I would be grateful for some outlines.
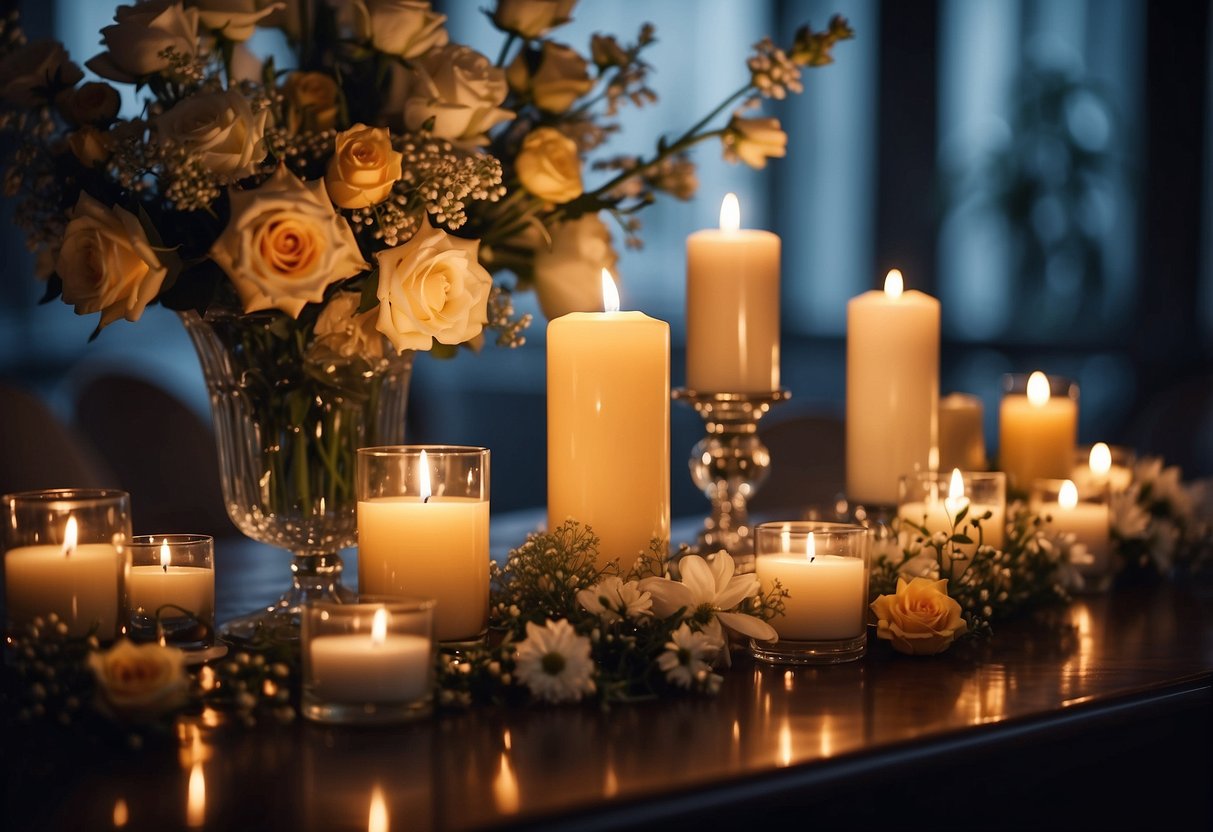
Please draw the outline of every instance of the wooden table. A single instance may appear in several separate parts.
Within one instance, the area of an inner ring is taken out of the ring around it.
[[[125,802],[128,830],[185,828],[190,772],[200,762],[205,782],[205,829],[365,829],[374,795],[380,795],[393,829],[467,829],[504,826],[583,829],[651,827],[690,828],[766,828],[793,822],[796,828],[1213,828],[1213,599],[1163,586],[1079,599],[1064,615],[1066,627],[1005,626],[992,642],[930,658],[907,658],[876,642],[862,661],[836,667],[793,669],[758,666],[739,656],[718,697],[644,703],[605,710],[573,706],[455,713],[392,729],[332,729],[309,724],[205,727],[196,720],[179,725],[181,742],[134,753],[92,745],[51,753],[23,747],[20,760],[5,750],[5,829],[114,829],[115,804]],[[244,596],[235,587],[282,580],[262,564],[224,564],[223,596]]]

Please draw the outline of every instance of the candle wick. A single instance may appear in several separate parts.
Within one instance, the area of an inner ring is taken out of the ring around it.
[[[162,564],[162,568],[165,573],[167,573],[167,568],[168,564]]]
[[[428,504],[428,500],[430,499],[430,495],[426,495],[423,499],[423,504]]]
[[[810,557],[810,563],[813,563],[815,560],[815,555]]]

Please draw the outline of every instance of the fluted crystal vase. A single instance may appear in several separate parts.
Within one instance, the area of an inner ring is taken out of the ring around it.
[[[291,584],[275,604],[224,624],[220,632],[238,642],[266,638],[276,641],[298,640],[301,608],[310,599],[350,600],[353,594],[341,585],[342,562],[339,551],[356,543],[355,461],[357,448],[402,443],[412,356],[375,344],[350,351],[331,341],[316,341],[307,328],[276,314],[239,315],[209,312],[205,318],[189,311],[181,316],[201,361],[212,407],[224,501],[229,517],[245,536],[292,552]]]

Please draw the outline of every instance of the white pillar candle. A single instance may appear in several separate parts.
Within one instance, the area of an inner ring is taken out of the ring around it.
[[[938,442],[939,446],[938,469],[944,471],[956,468],[973,471],[985,470],[987,466],[983,424],[983,406],[980,398],[969,394],[953,393],[941,399],[938,414]]]
[[[36,545],[13,548],[5,553],[4,558],[8,616],[13,622],[26,623],[35,617],[54,612],[65,622],[71,635],[84,636],[96,626],[96,632],[102,640],[113,638],[117,631],[122,556],[114,545],[101,543],[77,544],[77,520],[69,516],[62,545]]]
[[[1078,491],[1073,481],[1065,480],[1057,493],[1057,499],[1037,502],[1038,513],[1052,517],[1052,527],[1055,531],[1073,534],[1076,542],[1085,548],[1086,556],[1075,560],[1078,570],[1084,577],[1095,578],[1107,576],[1111,568],[1109,540],[1110,534],[1110,517],[1108,504],[1092,501],[1080,501]]]
[[[1000,430],[999,463],[1013,488],[1023,491],[1029,490],[1036,479],[1062,479],[1070,475],[1076,448],[1078,411],[1077,403],[1071,396],[1051,395],[1049,379],[1039,371],[1031,373],[1024,393],[1006,393],[1000,404]]]
[[[770,623],[782,640],[801,641],[826,641],[856,638],[865,632],[866,584],[865,564],[862,558],[815,554],[814,537],[810,532],[807,552],[784,551],[778,554],[765,554],[756,558],[756,574],[764,589],[769,590],[777,579],[789,595],[784,600],[784,615],[775,617]]]
[[[896,505],[900,476],[929,468],[932,448],[936,445],[939,379],[940,304],[937,300],[918,291],[904,291],[901,273],[895,270],[888,273],[883,291],[870,291],[852,299],[847,306],[846,493],[853,502],[883,505]]]
[[[130,611],[152,618],[157,617],[157,611],[166,606],[163,615],[170,618],[183,616],[182,610],[188,611],[200,621],[212,621],[214,605],[214,570],[209,568],[172,564],[172,551],[166,540],[160,547],[160,565],[142,565],[132,566],[127,576],[126,584],[127,598]]]
[[[308,677],[311,695],[327,703],[400,703],[418,700],[428,694],[432,658],[430,640],[421,635],[386,632],[386,610],[376,610],[372,634],[363,633],[315,636],[308,644]]]
[[[687,387],[698,392],[769,392],[780,387],[780,237],[768,231],[740,228],[740,209],[735,195],[729,193],[722,203],[719,229],[703,229],[687,237]]]
[[[653,538],[668,543],[670,518],[669,375],[669,324],[636,312],[620,312],[613,282],[603,269],[605,313],[572,313],[550,321],[547,332],[548,525],[554,529],[570,517],[591,527],[600,541],[599,566],[617,558],[625,573],[641,552],[648,551]]]

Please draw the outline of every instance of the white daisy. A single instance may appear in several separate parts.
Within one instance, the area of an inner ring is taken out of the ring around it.
[[[757,617],[734,610],[745,600],[758,594],[761,587],[756,574],[735,574],[734,559],[722,549],[713,556],[711,562],[698,555],[686,555],[678,563],[682,578],[680,582],[665,578],[652,577],[639,581],[639,588],[651,594],[653,612],[664,619],[683,609],[683,617],[691,620],[711,634],[716,635],[721,625],[757,640],[773,641],[779,638],[774,628]]]
[[[589,639],[576,633],[571,624],[565,619],[554,621],[549,619],[543,627],[529,621],[526,626],[527,638],[516,648],[515,667],[517,676],[537,698],[550,702],[579,701],[584,695],[596,691],[593,679],[594,664],[591,658],[591,644]]]
[[[665,644],[666,649],[657,659],[658,666],[665,674],[667,682],[688,689],[697,682],[706,679],[706,674],[710,674],[711,666],[723,644],[705,633],[693,630],[684,622],[680,627],[671,634],[671,640]]]
[[[652,603],[650,593],[642,591],[637,581],[625,582],[617,576],[608,576],[594,586],[577,592],[577,601],[588,611],[599,616],[608,624],[625,618],[640,619],[650,616]]]

